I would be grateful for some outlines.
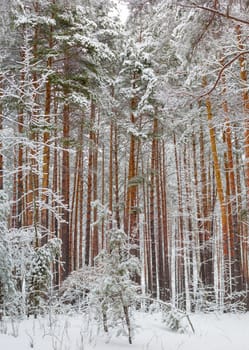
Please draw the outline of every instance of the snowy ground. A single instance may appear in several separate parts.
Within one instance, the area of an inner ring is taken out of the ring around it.
[[[207,314],[191,315],[191,320],[195,328],[195,335],[190,331],[186,334],[180,334],[169,331],[161,321],[161,317],[159,314],[149,315],[151,314],[138,313],[136,318],[138,327],[133,344],[129,346],[127,338],[123,336],[108,338],[102,333],[97,334],[97,330],[90,330],[89,326],[83,316],[71,317],[52,317],[52,319],[31,319],[20,322],[1,323],[0,328],[0,332],[6,334],[0,334],[0,350],[27,350],[31,348],[38,350],[124,350],[132,349],[141,350],[234,350],[240,349],[249,350],[249,313],[245,314]]]

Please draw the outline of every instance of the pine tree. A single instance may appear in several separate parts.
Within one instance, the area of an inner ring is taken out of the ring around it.
[[[121,230],[114,227],[106,234],[108,235],[109,249],[101,251],[95,260],[95,264],[100,271],[100,275],[96,279],[91,288],[89,295],[89,307],[94,309],[94,314],[98,314],[103,323],[104,332],[108,332],[111,328],[115,328],[119,327],[118,333],[122,332],[123,322],[126,324],[129,342],[131,345],[134,334],[134,327],[132,319],[132,312],[135,306],[140,288],[133,280],[135,275],[140,273],[140,261],[129,252],[132,248],[128,242],[128,236]]]

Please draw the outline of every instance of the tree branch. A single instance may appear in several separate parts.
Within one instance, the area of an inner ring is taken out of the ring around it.
[[[214,8],[211,8],[195,4],[194,2],[193,4],[187,5],[183,4],[179,4],[178,6],[190,8],[195,9],[199,9],[204,10],[210,12],[211,12],[215,15],[218,15],[225,18],[230,20],[234,20],[234,21],[249,25],[249,21],[233,16],[228,13],[224,13]]]
[[[200,99],[206,96],[211,94],[214,91],[218,84],[221,78],[223,73],[225,70],[226,69],[241,56],[245,54],[249,54],[249,50],[247,50],[239,53],[223,66],[221,70],[220,70],[216,80],[214,84],[209,90],[198,97],[198,99]]]

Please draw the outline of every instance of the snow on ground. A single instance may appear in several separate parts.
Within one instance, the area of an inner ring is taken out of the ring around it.
[[[113,337],[110,339],[100,331],[89,327],[88,323],[83,316],[65,317],[52,316],[52,318],[40,319],[31,319],[19,322],[0,323],[0,332],[6,334],[0,334],[0,350],[27,350],[32,348],[36,350],[148,350],[236,350],[238,349],[249,350],[249,313],[243,314],[198,314],[189,316],[195,328],[195,335],[190,331],[186,334],[180,334],[167,330],[165,325],[161,321],[161,316],[158,314],[152,314],[138,313],[136,319],[138,328],[132,345],[128,344],[128,340],[125,336]]]

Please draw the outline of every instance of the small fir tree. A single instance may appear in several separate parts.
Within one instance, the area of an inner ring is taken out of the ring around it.
[[[13,265],[10,253],[9,244],[7,238],[6,231],[1,230],[0,237],[0,322],[5,314],[6,314],[6,310],[13,300],[13,298],[16,294],[16,290],[14,281],[13,270]]]
[[[95,316],[103,322],[104,331],[107,332],[112,328],[118,327],[118,334],[123,333],[124,329],[123,325],[126,325],[128,333],[129,342],[131,345],[134,329],[134,325],[132,321],[132,307],[135,306],[139,290],[139,286],[134,281],[136,275],[140,273],[140,264],[138,258],[130,254],[131,246],[128,242],[128,238],[124,231],[120,229],[113,228],[108,232],[109,250],[102,250],[95,260],[96,266],[101,269],[101,273],[95,281],[89,293],[89,307],[94,310]]]
[[[55,260],[60,254],[61,241],[57,237],[49,240],[46,244],[38,248],[34,251],[32,255],[31,264],[29,272],[29,282],[28,305],[28,314],[34,314],[36,318],[38,312],[42,312],[45,303],[49,296],[48,294],[51,287],[53,277],[52,270],[52,265]]]

